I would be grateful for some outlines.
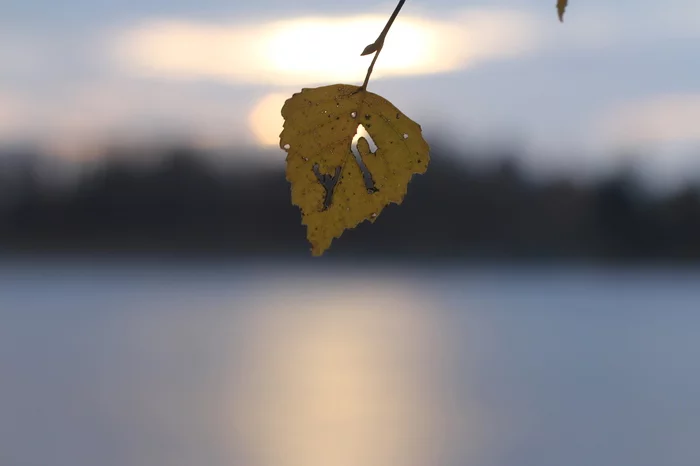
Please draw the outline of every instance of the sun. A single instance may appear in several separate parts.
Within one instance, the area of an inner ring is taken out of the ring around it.
[[[250,131],[259,145],[266,146],[275,146],[279,145],[279,135],[283,128],[284,121],[281,114],[281,109],[288,98],[291,97],[291,92],[288,94],[278,92],[268,94],[258,101],[250,112],[248,120]]]
[[[359,16],[344,18],[302,18],[270,25],[260,44],[262,66],[291,79],[298,79],[304,82],[320,82],[361,80],[372,57],[360,56],[361,48],[375,40],[385,21],[382,16]],[[382,66],[376,77],[387,75],[418,74],[429,72],[443,58],[437,43],[434,25],[412,18],[407,18],[393,28],[382,53]]]

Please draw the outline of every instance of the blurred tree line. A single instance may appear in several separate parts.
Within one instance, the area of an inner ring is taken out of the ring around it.
[[[446,153],[435,151],[427,174],[414,177],[402,206],[388,206],[373,226],[366,222],[335,240],[326,257],[388,257],[503,260],[535,259],[688,261],[700,258],[700,191],[692,186],[666,197],[647,194],[633,176],[623,172],[593,184],[577,185],[566,180],[535,182],[527,177],[512,163],[506,161],[489,169],[475,168]],[[137,164],[128,161],[148,158],[145,153],[107,159],[99,168],[85,172],[67,188],[50,187],[35,176],[35,166],[5,167],[0,182],[0,252],[151,252],[203,255],[308,256],[308,247],[298,209],[290,203],[289,187],[282,170],[245,167],[223,168],[205,154],[181,147],[150,164]]]

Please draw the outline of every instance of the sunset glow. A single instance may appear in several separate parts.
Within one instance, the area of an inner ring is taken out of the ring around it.
[[[277,146],[279,143],[279,135],[282,130],[284,121],[281,115],[281,109],[285,102],[292,94],[273,93],[267,95],[258,102],[250,113],[249,120],[250,129],[259,144],[270,146]]]
[[[374,41],[386,22],[385,14],[344,17],[307,17],[254,24],[212,24],[175,20],[162,20],[131,28],[117,35],[111,46],[112,56],[125,71],[143,75],[181,79],[206,79],[230,82],[281,85],[337,82],[361,82],[372,57],[359,55],[365,46]],[[392,27],[381,56],[381,66],[375,70],[374,79],[392,76],[441,73],[463,68],[483,59],[521,54],[529,51],[536,41],[534,22],[526,15],[507,10],[499,11],[458,12],[448,20],[405,15]]]
[[[319,291],[315,298],[300,300],[290,296],[283,302],[261,302],[246,322],[248,339],[236,355],[248,370],[243,380],[236,378],[227,393],[238,393],[227,400],[228,426],[233,449],[243,454],[250,466],[415,466],[427,464],[446,464],[440,445],[444,442],[459,442],[466,447],[480,440],[467,427],[467,422],[476,420],[476,411],[468,402],[457,407],[449,402],[452,384],[447,381],[448,375],[436,368],[431,377],[417,378],[419,361],[427,357],[447,363],[449,359],[449,331],[441,326],[441,320],[421,311],[414,301],[395,293],[383,293],[376,286],[355,283],[351,291],[336,289]]]

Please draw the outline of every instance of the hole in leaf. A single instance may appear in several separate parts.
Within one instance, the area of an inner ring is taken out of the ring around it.
[[[328,209],[332,202],[332,198],[335,187],[340,179],[341,167],[336,167],[334,175],[328,174],[322,174],[319,168],[319,164],[315,163],[312,168],[314,173],[319,181],[325,189],[325,195],[323,207],[324,211]]]
[[[403,136],[404,139],[408,139],[408,134],[404,133]]]
[[[357,129],[357,131],[352,141],[351,148],[353,154],[362,172],[364,182],[368,193],[373,193],[377,191],[372,176],[364,162],[358,148],[358,142],[362,137],[366,140],[369,146],[371,155],[377,152],[378,148],[371,136],[367,131],[364,126],[360,124]]]
[[[353,111],[351,114],[351,116],[353,119],[357,117],[357,112]]]
[[[287,150],[289,150],[291,146],[290,147],[290,143],[289,145],[288,143],[284,145],[284,149]]]
[[[358,127],[355,135],[352,142],[353,150],[357,150],[357,143],[360,138],[364,138],[368,143],[370,148],[370,152],[373,154],[377,153],[378,147],[372,137],[366,129],[361,123]]]

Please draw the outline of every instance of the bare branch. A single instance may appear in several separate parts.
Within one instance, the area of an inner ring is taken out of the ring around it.
[[[363,51],[361,55],[363,56],[373,53],[375,54],[368,70],[363,84],[360,88],[360,90],[366,90],[368,83],[378,57],[383,47],[385,39],[393,23],[405,2],[405,0],[399,0],[399,1],[394,11],[375,42],[367,46]]]

